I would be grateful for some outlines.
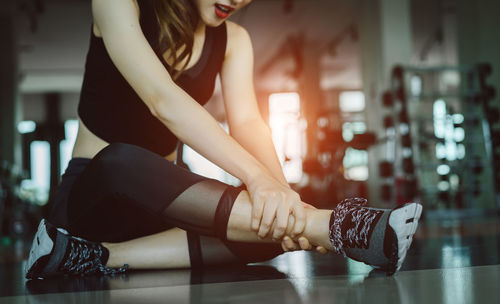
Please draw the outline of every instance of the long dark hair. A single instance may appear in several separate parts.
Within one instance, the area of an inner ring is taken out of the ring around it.
[[[172,76],[174,80],[182,73],[191,59],[194,41],[194,33],[198,24],[199,18],[198,12],[193,0],[154,0],[154,7],[160,31],[159,41],[162,52],[169,51],[169,56],[172,60],[172,67],[176,69]],[[187,58],[182,67],[177,67],[180,63]],[[184,45],[184,49],[178,56],[177,53]]]

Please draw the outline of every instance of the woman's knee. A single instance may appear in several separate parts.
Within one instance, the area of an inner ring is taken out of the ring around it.
[[[148,172],[148,168],[151,167],[151,163],[166,162],[163,158],[156,154],[143,148],[133,145],[122,143],[112,143],[103,149],[95,156],[90,165],[92,171],[104,183],[109,182],[114,184],[117,180],[122,181],[131,179],[135,180],[136,175],[144,174]]]

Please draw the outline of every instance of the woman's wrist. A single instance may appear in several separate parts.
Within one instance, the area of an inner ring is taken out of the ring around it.
[[[270,175],[266,168],[262,165],[259,163],[251,166],[249,166],[244,170],[244,174],[241,178],[242,182],[248,187],[249,187],[257,182],[267,175]]]

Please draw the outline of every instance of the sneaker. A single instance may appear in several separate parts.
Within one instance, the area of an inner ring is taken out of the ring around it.
[[[39,225],[38,230],[34,238],[29,257],[25,267],[25,275],[27,279],[44,278],[63,274],[74,275],[97,274],[113,274],[125,272],[128,268],[128,264],[116,270],[103,265],[103,261],[107,259],[109,253],[107,249],[98,243],[87,241],[83,239],[71,236],[64,229],[59,229],[42,219]]]
[[[392,275],[401,268],[415,233],[422,210],[422,205],[415,203],[406,204],[392,210],[386,209],[368,208],[366,199],[350,198],[341,202],[333,211],[330,222],[330,238],[335,252],[341,253],[345,256],[385,271],[387,275]]]

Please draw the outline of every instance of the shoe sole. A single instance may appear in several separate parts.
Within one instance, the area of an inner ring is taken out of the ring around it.
[[[413,235],[415,234],[422,211],[423,208],[421,204],[415,203],[409,203],[393,210],[390,215],[388,221],[389,226],[393,229],[397,240],[397,249],[394,245],[393,254],[391,258],[391,267],[389,267],[388,274],[390,275],[399,270],[402,265],[413,239]]]
[[[48,256],[52,251],[54,247],[54,243],[52,239],[51,239],[47,230],[47,222],[43,218],[38,227],[37,233],[35,234],[32,245],[30,250],[30,254],[27,262],[25,266],[25,275],[27,279],[34,278],[33,272],[34,274],[37,262],[43,258]]]

